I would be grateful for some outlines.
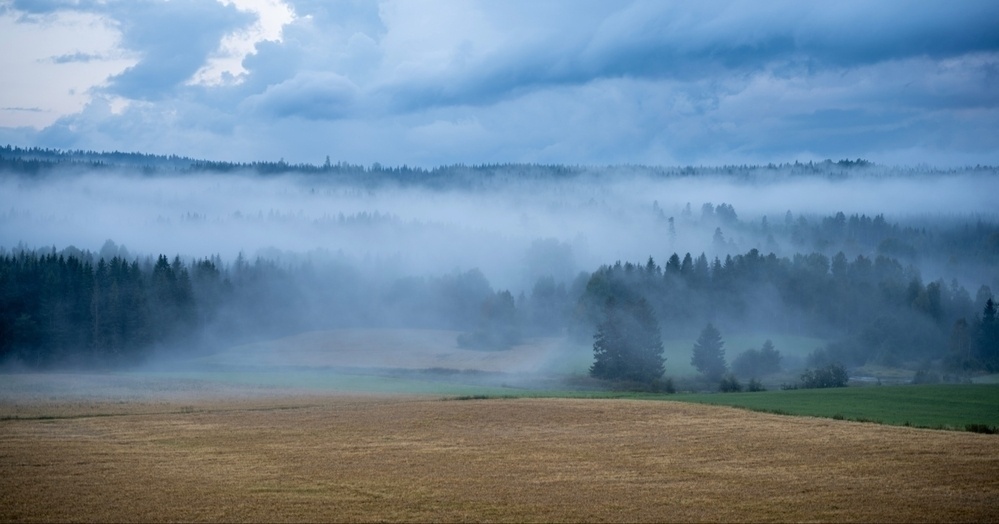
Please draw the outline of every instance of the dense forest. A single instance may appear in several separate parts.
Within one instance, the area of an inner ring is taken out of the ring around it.
[[[131,153],[70,152],[0,146],[0,184],[34,200],[5,200],[0,225],[0,362],[29,367],[129,365],[156,356],[206,351],[224,345],[318,329],[349,327],[399,327],[455,330],[459,346],[477,350],[503,350],[532,337],[556,336],[594,347],[598,354],[626,335],[607,320],[617,315],[655,349],[661,338],[693,340],[707,324],[727,333],[746,332],[806,336],[828,341],[809,356],[807,366],[871,364],[954,373],[999,372],[999,344],[993,289],[999,289],[999,223],[990,205],[915,210],[888,198],[875,201],[869,212],[829,211],[767,191],[790,183],[799,188],[836,190],[853,200],[852,187],[937,188],[958,184],[951,201],[973,201],[966,188],[996,179],[996,169],[978,166],[955,170],[881,167],[862,160],[749,166],[697,167],[496,165],[423,168],[323,164],[233,163]],[[130,234],[129,242],[146,241],[133,253],[109,239],[96,251],[36,240],[33,235],[60,233],[72,242],[73,230],[104,239]],[[146,208],[118,208],[119,201],[154,194]],[[49,209],[46,201],[69,194],[89,199]],[[202,237],[209,246],[247,245],[250,255],[220,247],[194,247]],[[293,238],[313,251],[274,246]],[[89,216],[111,217],[90,227]],[[648,371],[626,371],[636,378]]]
[[[704,324],[711,321],[728,331],[757,331],[815,336],[834,341],[812,355],[811,365],[837,362],[850,367],[869,363],[916,368],[938,365],[955,372],[978,370],[999,371],[999,345],[992,292],[983,285],[972,295],[955,281],[923,282],[917,270],[889,257],[847,259],[841,254],[830,259],[818,253],[783,258],[754,251],[724,259],[673,255],[661,266],[650,258],[645,264],[615,263],[581,275],[570,286],[540,277],[530,292],[514,297],[508,290],[494,291],[480,271],[457,272],[433,278],[408,278],[386,282],[346,267],[318,271],[313,266],[282,267],[261,258],[250,264],[242,258],[227,266],[215,257],[185,262],[179,258],[105,259],[88,252],[78,254],[22,252],[0,255],[0,357],[30,366],[135,363],[154,350],[182,352],[221,340],[229,342],[323,328],[366,326],[442,328],[465,331],[458,343],[475,349],[505,349],[527,336],[570,334],[584,340],[605,320],[607,302],[645,303],[668,335],[690,337]]]
[[[752,250],[747,254],[710,261],[704,256],[671,256],[663,268],[650,259],[646,264],[618,263],[594,271],[578,304],[586,325],[601,322],[607,300],[622,301],[647,300],[658,314],[664,330],[691,336],[691,329],[712,321],[730,331],[745,331],[749,326],[762,332],[808,334],[835,341],[812,355],[810,364],[819,365],[836,362],[849,366],[860,366],[869,362],[890,366],[928,366],[936,360],[952,370],[999,369],[999,344],[994,327],[993,292],[986,286],[979,287],[973,299],[961,285],[939,281],[924,283],[916,269],[903,267],[898,261],[881,255],[872,260],[860,255],[852,261],[840,253],[831,260],[818,252],[784,259]]]

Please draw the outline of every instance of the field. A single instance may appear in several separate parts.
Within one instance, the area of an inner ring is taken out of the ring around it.
[[[996,386],[866,387],[832,391],[777,391],[731,395],[685,395],[632,398],[529,398],[550,395],[599,397],[607,392],[543,389],[552,374],[585,357],[555,339],[534,341],[507,352],[468,351],[454,346],[454,332],[344,330],[315,333],[227,349],[171,368],[112,373],[0,374],[0,521],[710,521],[999,521],[999,436],[778,415],[704,403],[735,404],[790,413],[867,418],[874,408],[886,422],[944,426],[941,416],[996,425]],[[913,415],[930,410],[929,424]]]
[[[683,394],[672,397],[677,400],[740,407],[769,412],[836,418],[932,428],[963,429],[969,424],[999,427],[999,384],[949,385],[935,385],[875,386],[823,389],[717,394]]]
[[[106,375],[4,375],[0,399],[0,521],[594,521],[999,521],[999,438],[993,435],[916,429],[805,417],[791,417],[692,403],[620,399],[518,398],[455,401],[452,396],[389,393],[354,395],[311,387],[263,386],[146,374]]]

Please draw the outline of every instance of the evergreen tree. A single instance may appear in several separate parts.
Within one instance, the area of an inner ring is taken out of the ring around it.
[[[708,379],[712,381],[720,381],[727,370],[727,365],[725,359],[724,343],[719,331],[710,322],[702,331],[693,347],[691,364]]]
[[[594,362],[590,370],[591,376],[602,379],[631,381],[645,383],[652,383],[661,379],[666,367],[660,330],[652,308],[644,298],[631,302],[620,302],[612,296],[606,303],[604,320],[600,323],[594,338]]]
[[[994,372],[999,370],[999,317],[995,303],[991,297],[986,302],[982,316],[978,340],[978,351],[981,362],[988,371]]]
[[[735,358],[732,363],[732,369],[735,375],[746,378],[751,378],[763,376],[780,371],[780,365],[781,357],[780,352],[775,349],[772,341],[768,339],[764,343],[761,349],[750,349],[742,353]]]
[[[472,332],[459,334],[457,341],[459,347],[475,349],[496,350],[508,349],[521,341],[521,337],[517,313],[514,298],[509,291],[504,290],[497,293],[483,301],[480,311],[480,318],[478,326]]]

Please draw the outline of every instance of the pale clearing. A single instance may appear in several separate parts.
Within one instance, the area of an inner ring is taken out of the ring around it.
[[[196,363],[228,367],[251,366],[274,368],[291,366],[312,368],[331,367],[413,369],[443,368],[447,369],[518,373],[544,371],[563,350],[565,342],[562,338],[550,337],[532,338],[505,351],[489,351],[459,348],[457,343],[458,331],[419,329],[339,329],[324,331],[313,331],[282,338],[236,346],[195,361]],[[593,353],[585,347],[584,355],[588,357]]]
[[[18,408],[0,402],[0,486],[0,521],[569,521],[873,521],[999,521],[999,440],[997,436],[762,414],[729,408],[656,401],[553,399],[444,400],[424,397],[260,396],[239,398],[222,393],[211,398],[90,402],[78,409],[66,401],[40,399]]]

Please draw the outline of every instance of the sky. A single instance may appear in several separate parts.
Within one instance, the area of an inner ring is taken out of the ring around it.
[[[232,161],[274,160],[420,166],[517,162],[579,164],[713,165],[863,158],[886,165],[999,165],[999,1],[724,1],[458,0],[0,0],[0,144],[106,151],[136,151]]]

